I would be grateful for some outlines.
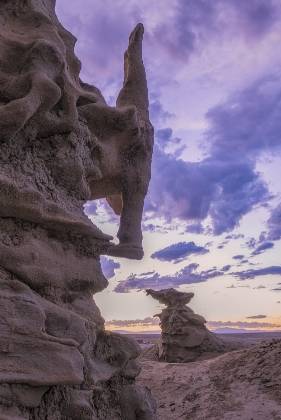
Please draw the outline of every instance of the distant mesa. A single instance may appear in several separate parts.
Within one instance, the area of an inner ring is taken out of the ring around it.
[[[162,304],[167,305],[160,314],[154,315],[160,317],[161,336],[157,350],[157,356],[161,361],[181,363],[182,362],[192,362],[207,354],[217,354],[225,351],[225,344],[214,334],[209,331],[205,326],[206,320],[201,316],[194,313],[186,304],[190,302],[194,295],[193,293],[188,293],[180,292],[172,288],[157,291],[147,288],[146,293]]]

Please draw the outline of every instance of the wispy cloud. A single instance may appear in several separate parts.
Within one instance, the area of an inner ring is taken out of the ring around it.
[[[234,260],[243,260],[244,256],[245,255],[239,254],[235,255],[232,257]]]
[[[142,290],[148,288],[152,288],[157,290],[165,288],[173,287],[175,288],[184,285],[199,283],[208,281],[208,280],[219,276],[223,276],[225,272],[213,269],[202,271],[197,271],[199,264],[192,263],[185,267],[181,270],[177,272],[173,275],[160,275],[159,273],[155,272],[149,275],[144,274],[142,275],[131,275],[126,279],[118,283],[114,290],[118,293],[127,293],[133,290]]]
[[[248,316],[247,319],[264,319],[268,317],[265,315],[259,314],[261,315],[258,315]]]
[[[269,241],[264,241],[266,242],[263,242],[253,251],[251,255],[254,256],[259,255],[267,250],[272,249],[274,247],[274,243]]]
[[[253,329],[280,329],[281,327],[281,323],[266,322],[250,321],[209,321],[208,324],[207,324],[209,328],[214,329],[226,327],[228,328],[232,328]]]
[[[268,267],[261,268],[255,269],[251,269],[243,271],[234,272],[230,273],[241,280],[252,279],[253,279],[260,276],[274,275],[280,276],[281,274],[281,266],[270,266]]]
[[[179,242],[153,253],[151,256],[153,259],[157,259],[163,261],[170,261],[177,262],[181,261],[190,255],[195,254],[199,255],[205,254],[210,251],[204,247],[196,245],[194,242]]]

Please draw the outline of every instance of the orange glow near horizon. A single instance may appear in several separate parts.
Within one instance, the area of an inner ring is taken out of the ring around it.
[[[212,326],[212,321],[207,322],[207,326],[211,331],[215,330],[219,328],[230,328],[234,330],[244,329],[250,332],[252,331],[259,330],[263,332],[268,332],[281,331],[281,317],[271,316],[264,319],[260,319],[252,320],[256,324],[255,326],[251,325],[253,323],[248,319],[244,319],[240,321],[221,321],[223,325]],[[156,324],[140,323],[129,322],[126,324],[122,320],[119,325],[117,320],[113,322],[109,321],[105,323],[106,329],[110,331],[119,331],[131,333],[160,333],[160,326]],[[264,323],[272,325],[264,326]]]

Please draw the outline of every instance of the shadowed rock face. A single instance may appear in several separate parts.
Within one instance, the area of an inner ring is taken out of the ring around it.
[[[193,293],[187,293],[179,292],[172,288],[155,291],[147,288],[146,293],[161,303],[167,306],[160,314],[154,315],[160,318],[161,333],[161,337],[158,348],[158,355],[160,360],[168,362],[188,362],[196,360],[206,353],[215,353],[224,351],[225,345],[212,333],[205,326],[206,320],[201,316],[194,313],[186,304],[190,302],[194,295]]]
[[[55,15],[55,2],[51,0],[6,0],[0,4],[0,270],[0,418],[4,420],[31,420],[154,419],[154,404],[148,392],[137,387],[133,381],[140,370],[135,360],[139,353],[139,347],[130,340],[104,330],[104,321],[92,297],[108,285],[101,271],[99,256],[105,254],[134,258],[142,258],[141,218],[143,202],[150,178],[153,132],[149,119],[146,80],[141,55],[143,25],[138,25],[131,35],[125,58],[125,75],[124,86],[119,95],[116,108],[108,107],[98,89],[79,80],[80,63],[74,54],[75,38],[61,26]],[[83,213],[83,205],[87,199],[106,197],[115,211],[120,214],[119,245],[115,246],[109,241],[113,239],[96,228]]]

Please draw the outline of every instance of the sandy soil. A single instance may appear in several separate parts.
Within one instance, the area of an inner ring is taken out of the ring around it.
[[[174,364],[163,363],[151,360],[141,359],[142,371],[138,379],[140,383],[150,388],[157,402],[159,420],[239,420],[281,420],[281,340],[274,340],[260,343],[260,339],[254,340],[252,336],[250,347],[235,351],[210,359],[192,363]]]

